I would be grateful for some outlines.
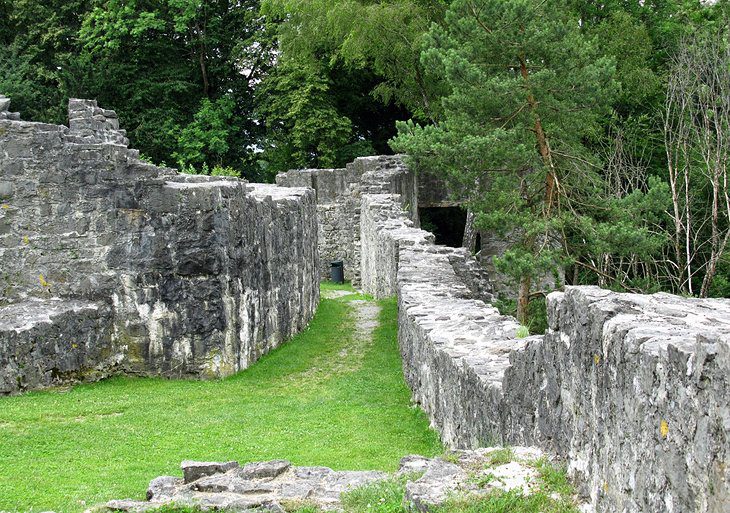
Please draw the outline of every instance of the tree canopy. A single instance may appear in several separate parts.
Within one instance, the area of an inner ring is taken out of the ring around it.
[[[600,3],[584,0],[121,0],[0,0],[0,91],[9,96],[26,119],[63,123],[67,97],[91,97],[117,112],[133,143],[147,159],[197,173],[232,174],[255,180],[272,180],[275,173],[297,167],[340,167],[360,155],[405,152],[418,172],[436,174],[468,209],[477,229],[509,241],[508,249],[494,261],[520,287],[519,313],[524,322],[531,303],[550,287],[570,283],[595,283],[616,289],[706,295],[730,295],[730,259],[726,250],[730,214],[726,182],[728,117],[727,105],[729,0],[608,0]]]

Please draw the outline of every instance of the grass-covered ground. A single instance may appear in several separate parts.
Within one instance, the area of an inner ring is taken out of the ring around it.
[[[353,295],[337,299],[324,299],[308,329],[243,372],[224,380],[203,382],[131,378],[116,378],[63,391],[34,392],[21,396],[0,398],[0,511],[82,511],[86,506],[116,498],[143,498],[149,480],[159,475],[180,475],[179,464],[184,459],[255,461],[282,457],[300,465],[324,465],[339,469],[396,469],[399,458],[410,453],[433,455],[441,450],[436,434],[429,430],[425,414],[409,405],[410,395],[403,379],[396,338],[396,302],[381,301],[380,325],[374,333],[373,343],[353,358],[341,357],[353,349],[354,323],[348,301],[358,297]]]
[[[543,460],[533,462],[539,474],[531,494],[525,494],[516,489],[508,492],[493,490],[483,496],[453,494],[442,505],[430,509],[431,513],[579,513],[574,497],[575,491],[568,481],[565,471]],[[345,513],[409,513],[404,500],[407,479],[416,479],[420,475],[405,475],[370,484],[343,494],[342,499]],[[323,513],[315,507],[301,509],[295,513]],[[491,465],[496,466],[512,461],[510,456],[504,461],[496,461]],[[178,513],[170,508],[169,513]],[[163,510],[158,513],[168,513]]]

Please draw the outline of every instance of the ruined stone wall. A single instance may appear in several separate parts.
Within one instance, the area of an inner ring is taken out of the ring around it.
[[[478,288],[464,281],[464,259],[454,259],[455,249],[435,246],[428,233],[415,229],[400,209],[397,195],[363,197],[363,288],[376,295],[392,294],[394,277],[399,306],[399,339],[405,375],[416,402],[422,406],[448,446],[466,448],[496,444],[539,445],[565,458],[569,471],[598,512],[674,511],[721,512],[730,502],[728,454],[729,450],[730,301],[686,299],[664,294],[648,296],[616,293],[592,287],[568,287],[565,293],[552,293],[548,299],[549,330],[546,335],[517,339],[518,323],[478,298]]]
[[[415,175],[406,168],[400,156],[360,157],[342,169],[315,169],[293,170],[277,175],[276,182],[279,186],[292,187],[309,187],[315,190],[319,223],[318,235],[320,260],[320,274],[323,279],[328,279],[331,261],[342,260],[344,263],[345,279],[351,281],[354,286],[360,286],[361,259],[360,218],[362,195],[367,194],[391,193],[401,195],[403,207],[409,212],[410,218],[418,222],[418,194]]]
[[[203,377],[224,376],[244,368],[303,328],[310,320],[318,303],[319,275],[315,194],[310,190],[251,184],[235,179],[184,175],[140,161],[138,152],[127,148],[127,141],[114,113],[85,100],[70,100],[70,127],[0,118],[0,380],[0,394],[120,372]]]
[[[362,290],[378,299],[394,296],[397,292],[397,277],[401,250],[408,247],[413,249],[417,248],[432,252],[436,251],[441,254],[458,280],[459,284],[465,286],[469,297],[491,301],[493,298],[491,286],[487,273],[466,249],[434,245],[435,236],[431,233],[417,228],[408,209],[408,198],[397,194],[367,194],[362,196],[360,231],[362,244],[361,261],[361,286]]]
[[[568,287],[566,291],[548,296],[549,329],[544,338],[531,339],[522,351],[511,354],[511,366],[506,372],[503,384],[505,403],[511,407],[511,421],[506,430],[515,439],[534,440],[566,456],[570,473],[579,476],[598,511],[679,511],[725,512],[730,504],[730,438],[730,300],[687,299],[667,294],[641,295],[616,293],[594,287]]]

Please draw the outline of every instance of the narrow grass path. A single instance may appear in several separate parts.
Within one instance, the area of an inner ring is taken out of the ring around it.
[[[64,391],[37,392],[15,397],[0,398],[0,511],[55,511],[59,513],[83,511],[87,506],[115,498],[143,498],[148,482],[157,475],[180,475],[179,464],[184,459],[253,461],[285,457],[298,465],[324,465],[339,469],[396,469],[399,458],[410,453],[434,455],[442,449],[423,412],[410,406],[410,394],[404,382],[396,337],[397,308],[394,301],[373,302],[344,287],[323,285],[323,300],[309,328],[244,372],[223,380],[203,382],[132,378],[116,378]]]

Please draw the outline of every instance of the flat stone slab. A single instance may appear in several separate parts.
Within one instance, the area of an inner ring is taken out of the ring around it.
[[[376,471],[335,471],[326,467],[295,467],[287,459],[251,463],[241,466],[236,461],[222,462],[206,462],[184,461],[181,466],[185,477],[181,478],[166,476],[158,477],[151,482],[147,492],[148,501],[124,500],[114,500],[105,504],[108,510],[138,513],[156,509],[163,505],[173,503],[179,506],[195,506],[205,510],[221,510],[244,512],[263,511],[284,512],[287,504],[312,504],[324,510],[338,510],[340,506],[340,495],[344,492],[388,477],[387,473]]]
[[[385,479],[392,478],[392,474],[376,471],[335,471],[327,467],[292,466],[288,460],[271,460],[240,465],[236,462],[203,462],[185,461],[182,465],[186,478],[163,476],[152,480],[147,492],[147,501],[125,500],[110,501],[106,505],[107,510],[141,513],[172,503],[178,506],[196,506],[203,510],[222,510],[240,512],[282,512],[310,505],[325,511],[342,511],[341,497],[343,493]],[[457,451],[444,458],[431,458],[415,455],[403,457],[396,475],[407,479],[404,505],[411,512],[427,512],[436,509],[452,496],[477,498],[496,492],[516,490],[528,495],[539,489],[541,485],[536,462],[546,457],[541,450],[533,447],[515,447],[508,449],[493,447],[466,451]],[[581,511],[586,513],[592,510],[581,505]]]
[[[239,466],[238,462],[232,461],[222,463],[214,462],[202,462],[186,460],[181,463],[181,464],[185,483],[190,483],[204,477],[227,472],[229,470],[240,467]]]
[[[111,331],[112,321],[109,307],[103,303],[68,299],[48,298],[35,299],[0,307],[0,395],[17,393],[29,389],[55,386],[82,380],[90,381],[103,378],[116,373],[123,354],[111,345]]]

